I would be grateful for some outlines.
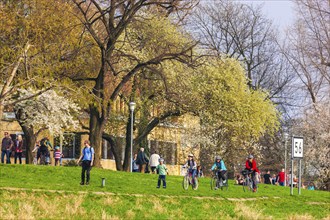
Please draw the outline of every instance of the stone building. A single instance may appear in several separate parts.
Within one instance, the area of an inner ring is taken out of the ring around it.
[[[189,134],[186,132],[189,126],[197,126],[197,123],[191,123],[194,121],[193,117],[185,116],[187,117],[182,117],[174,123],[159,124],[148,136],[148,146],[151,153],[155,150],[164,158],[169,170],[170,174],[175,175],[181,175],[185,172],[182,169],[182,164],[184,164],[188,154],[193,153],[198,158],[199,147],[190,142]],[[53,137],[46,133],[47,131],[39,135],[38,140],[39,140],[45,136],[48,136],[53,146],[59,146],[64,156],[63,161],[65,164],[71,160],[75,160],[79,157],[84,140],[88,139],[88,135],[82,134],[82,132],[78,130],[79,131],[68,131],[64,133],[63,137]],[[7,110],[3,113],[3,117],[0,121],[0,138],[2,139],[4,135],[4,131],[8,131],[13,139],[16,139],[16,136],[20,134],[24,137],[22,130],[15,118],[15,113]],[[107,141],[103,140],[102,145],[102,159],[101,163],[103,168],[107,169],[116,170],[114,156],[110,149],[110,145]],[[121,149],[122,161],[124,157],[125,139],[125,134],[118,132],[115,136],[115,141]],[[123,114],[129,114],[128,106],[118,99],[114,105],[114,110]],[[23,158],[23,163],[25,163],[25,147],[24,145]],[[157,114],[156,109],[153,114]]]

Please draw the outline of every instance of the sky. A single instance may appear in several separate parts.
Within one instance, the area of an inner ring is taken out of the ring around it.
[[[290,0],[238,0],[241,2],[250,3],[258,5],[262,4],[264,13],[267,17],[273,21],[274,25],[278,26],[282,32],[283,31],[284,31],[286,27],[292,24],[293,24],[295,18],[294,17],[294,3]]]

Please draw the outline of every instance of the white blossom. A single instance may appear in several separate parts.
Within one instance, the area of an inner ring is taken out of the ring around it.
[[[330,162],[329,158],[330,154],[330,102],[325,102],[321,103],[315,104],[306,110],[303,120],[296,124],[295,132],[303,135],[304,139],[304,159],[306,166],[307,172],[311,174],[316,174],[319,178],[320,182],[325,184],[326,182],[330,180]]]
[[[15,110],[21,109],[23,116],[22,121],[25,126],[32,126],[35,130],[44,129],[48,129],[51,135],[62,135],[65,129],[77,129],[79,124],[79,123],[76,117],[80,110],[80,107],[71,100],[65,97],[59,95],[53,90],[49,90],[36,97],[20,102],[15,105]],[[19,90],[20,98],[28,97],[38,92],[31,89],[26,90],[24,89]]]

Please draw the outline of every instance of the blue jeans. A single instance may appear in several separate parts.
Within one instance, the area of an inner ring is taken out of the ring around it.
[[[194,180],[196,179],[194,179],[196,175],[196,171],[198,170],[194,169],[189,169],[189,172],[192,176],[192,182],[194,185]]]
[[[10,157],[11,151],[9,150],[2,150],[1,157],[1,163],[5,164],[4,163],[4,157],[6,154],[6,163],[9,164],[10,164]]]
[[[158,187],[160,187],[161,183],[161,179],[163,183],[163,188],[166,188],[166,175],[159,175],[158,182],[157,188]]]
[[[257,187],[256,173],[255,171],[253,172],[252,172],[251,176],[253,184],[253,189],[256,189]]]

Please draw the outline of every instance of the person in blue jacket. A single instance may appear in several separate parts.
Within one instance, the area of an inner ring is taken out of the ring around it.
[[[217,170],[219,181],[222,180],[224,184],[226,182],[226,178],[225,175],[227,171],[226,167],[221,157],[220,156],[216,156],[215,161],[215,162],[212,167],[211,169],[212,171]]]

